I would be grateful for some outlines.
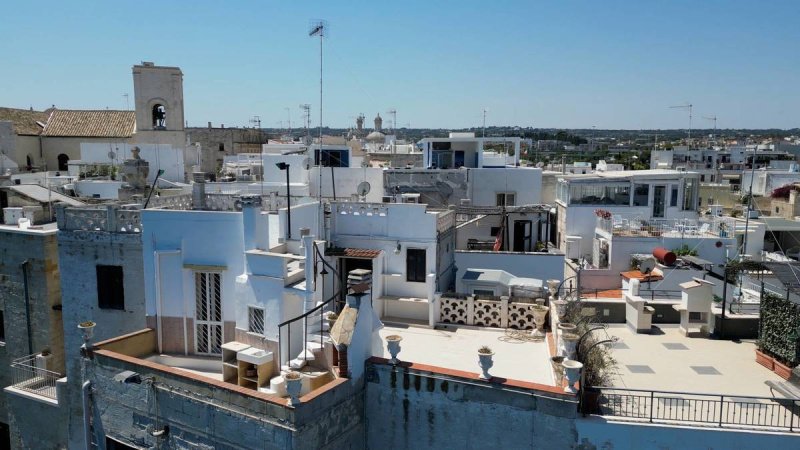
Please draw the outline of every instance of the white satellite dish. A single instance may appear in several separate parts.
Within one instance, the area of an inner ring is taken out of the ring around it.
[[[302,161],[301,165],[305,170],[309,170],[310,166],[310,159],[311,158],[307,157]]]
[[[107,156],[108,156],[109,159],[114,160],[116,157],[116,153],[112,151],[110,151]]]
[[[370,191],[371,187],[370,183],[366,181],[362,181],[357,187],[357,192],[360,197],[365,197]]]

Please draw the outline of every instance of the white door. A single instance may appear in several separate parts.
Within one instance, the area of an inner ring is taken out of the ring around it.
[[[221,303],[221,273],[199,272],[195,274],[196,311],[195,316],[195,349],[198,354],[216,355],[221,353],[221,347],[223,339],[223,329]]]

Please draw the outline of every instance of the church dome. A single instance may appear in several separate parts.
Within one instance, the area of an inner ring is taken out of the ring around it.
[[[385,135],[382,133],[378,131],[373,131],[367,135],[366,139],[371,142],[384,142],[385,140]]]

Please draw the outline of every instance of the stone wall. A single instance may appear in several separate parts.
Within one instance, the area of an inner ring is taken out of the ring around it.
[[[3,312],[4,320],[5,340],[0,343],[0,386],[5,387],[12,383],[10,363],[13,359],[37,353],[46,348],[50,349],[54,355],[52,370],[64,373],[63,335],[61,311],[53,308],[61,303],[56,233],[52,232],[5,230],[0,233],[0,308]],[[29,347],[23,276],[21,262],[28,260],[27,268],[31,331],[32,342]],[[11,407],[7,403],[8,394],[4,393],[0,397],[0,422],[6,422],[6,415]]]
[[[397,367],[382,363],[368,363],[365,407],[367,448],[418,449],[460,448],[562,449],[573,447],[576,435],[575,424],[577,405],[571,398],[564,395],[480,381],[475,377],[449,376],[444,369],[438,373],[428,370],[418,370],[405,364]]]
[[[245,128],[213,128],[209,126],[208,128],[199,127],[186,129],[188,139],[191,145],[200,144],[201,170],[208,173],[217,173],[225,156],[234,155],[240,153],[261,153],[262,144],[267,143],[268,138],[267,134],[260,130]]]
[[[67,357],[69,424],[69,447],[79,447],[83,445],[81,392],[80,388],[82,377],[80,366],[79,350],[83,341],[76,324],[90,319],[98,324],[94,331],[96,341],[117,336],[145,328],[145,306],[141,233],[108,232],[102,227],[101,231],[67,230],[59,231],[58,241],[62,275],[64,347]],[[96,265],[120,265],[123,269],[124,310],[102,309],[98,307]]]

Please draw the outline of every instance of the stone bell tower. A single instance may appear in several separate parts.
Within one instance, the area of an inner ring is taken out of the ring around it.
[[[133,76],[137,133],[152,131],[184,131],[184,124],[183,75],[179,67],[156,66],[153,62],[143,62],[139,65],[133,66]]]

